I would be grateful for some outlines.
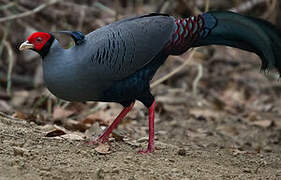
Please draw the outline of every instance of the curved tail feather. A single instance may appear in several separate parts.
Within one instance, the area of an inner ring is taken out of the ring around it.
[[[270,70],[276,68],[280,74],[281,72],[281,31],[273,25],[267,21],[247,16],[241,15],[231,12],[208,12],[202,15],[205,23],[205,28],[208,29],[208,34],[200,33],[200,36],[195,43],[192,44],[192,47],[195,47],[207,45],[225,45],[249,51],[256,53],[261,58],[262,62],[261,70]]]

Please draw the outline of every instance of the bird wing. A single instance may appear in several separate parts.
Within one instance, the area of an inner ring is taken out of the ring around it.
[[[122,20],[101,28],[85,36],[86,43],[82,43],[89,48],[91,48],[86,51],[91,53],[87,55],[93,64],[92,68],[95,73],[96,78],[101,79],[119,80],[127,77],[139,70],[151,61],[165,46],[170,40],[173,32],[174,22],[174,18],[166,15],[158,14],[149,14],[151,15],[146,15]]]
[[[51,33],[56,33],[65,34],[69,36],[74,40],[75,44],[75,45],[79,45],[83,43],[84,41],[85,36],[84,35],[82,32],[76,31],[70,31],[64,30],[66,31],[59,31],[53,32]]]

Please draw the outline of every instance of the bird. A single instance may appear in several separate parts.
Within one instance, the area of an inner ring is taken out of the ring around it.
[[[146,154],[152,153],[155,149],[154,136],[155,99],[150,90],[150,82],[158,69],[165,61],[169,55],[181,55],[191,48],[210,45],[224,45],[252,52],[258,55],[261,60],[261,70],[265,71],[275,69],[279,74],[281,71],[281,32],[276,26],[264,20],[228,11],[210,11],[205,13],[184,18],[177,18],[167,14],[153,13],[122,19],[105,26],[99,28],[85,35],[78,31],[57,31],[69,36],[73,39],[75,44],[70,49],[64,49],[56,38],[55,32],[36,32],[30,35],[25,42],[20,45],[19,50],[22,51],[28,49],[35,51],[41,56],[45,83],[50,92],[59,98],[69,101],[91,101],[114,102],[122,105],[123,109],[113,122],[94,142],[106,143],[112,131],[117,127],[120,122],[134,106],[135,101],[141,101],[149,112],[149,136],[147,148],[139,151],[139,153]]]

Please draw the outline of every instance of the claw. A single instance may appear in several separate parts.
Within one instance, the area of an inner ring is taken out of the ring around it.
[[[83,142],[85,143],[83,144],[91,145],[95,145],[99,143],[98,141],[94,140],[90,141]]]
[[[100,143],[104,144],[108,142],[109,142],[109,137],[105,136],[100,136],[100,137],[94,140],[84,142],[86,143],[84,144],[92,145],[96,145]]]
[[[96,140],[94,140],[100,143],[104,143],[103,144],[107,142],[109,142],[109,137],[107,136],[101,136]]]
[[[149,148],[145,150],[140,150],[136,153],[141,154],[149,154],[153,152],[153,149],[149,149]]]

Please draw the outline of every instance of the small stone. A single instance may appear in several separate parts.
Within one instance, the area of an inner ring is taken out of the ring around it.
[[[264,146],[264,151],[267,152],[272,152],[272,148],[270,146],[266,146],[265,148]]]
[[[137,140],[138,143],[143,143],[148,141],[148,137],[143,137]]]
[[[122,161],[126,164],[130,164],[131,162],[127,160]]]
[[[107,154],[111,153],[110,148],[111,147],[107,144],[105,144],[99,143],[99,144],[95,149],[98,153],[103,154]]]
[[[99,179],[103,179],[105,175],[105,171],[102,169],[98,169],[97,174],[97,178]]]
[[[23,156],[26,152],[27,154],[28,150],[23,148],[17,147],[13,147],[15,157],[16,156]]]
[[[127,160],[131,160],[133,157],[129,155],[130,156],[126,156],[125,159]]]
[[[169,159],[170,162],[174,163],[176,161],[173,159]]]
[[[248,168],[246,168],[242,170],[244,171],[242,172],[247,173],[251,173],[252,171]]]
[[[180,148],[182,149],[179,149],[177,153],[178,153],[178,155],[182,156],[186,156],[186,150],[184,148]]]
[[[120,172],[120,170],[118,169],[114,169],[112,172],[112,173],[119,174]]]

